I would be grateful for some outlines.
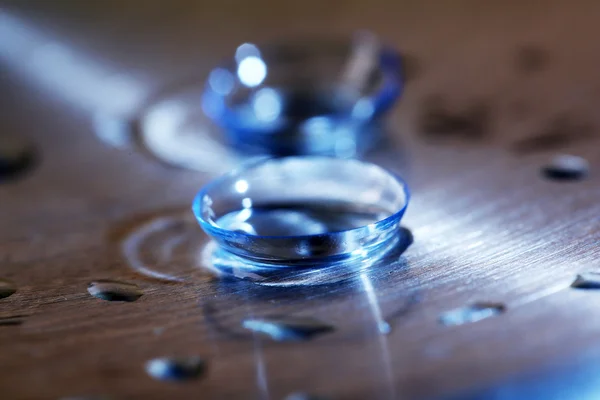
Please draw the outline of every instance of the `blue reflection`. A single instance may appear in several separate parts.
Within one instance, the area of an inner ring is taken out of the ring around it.
[[[281,115],[282,109],[282,99],[280,95],[276,90],[269,88],[262,88],[255,93],[252,100],[254,113],[258,120],[266,122],[271,122],[276,120]]]
[[[318,116],[307,119],[302,126],[304,133],[314,135],[326,135],[334,129],[333,122],[330,118],[322,116]]]
[[[261,58],[254,56],[249,56],[240,61],[238,65],[237,72],[238,77],[241,82],[245,85],[249,87],[254,87],[259,85],[263,82],[266,77],[267,73],[267,67],[265,63]]]
[[[367,98],[363,98],[358,100],[354,106],[352,110],[352,117],[361,120],[368,120],[372,118],[375,112],[375,108],[372,101]]]
[[[235,184],[235,188],[237,192],[241,194],[246,193],[249,187],[249,185],[247,181],[242,179],[240,180],[238,180]]]
[[[249,57],[253,57],[262,58],[260,51],[257,46],[251,43],[245,43],[236,48],[235,59],[238,64],[240,63],[245,59]]]
[[[492,400],[564,400],[568,399],[581,400],[600,400],[600,375],[599,360],[600,353],[596,346],[592,349],[587,349],[587,353],[566,361],[564,360],[558,363],[549,364],[534,372],[521,375],[516,375],[506,380],[498,382],[489,388],[469,390],[455,395],[438,397],[437,400],[477,400],[481,399]]]
[[[228,70],[222,68],[218,68],[210,72],[209,76],[208,81],[212,89],[213,90],[220,95],[226,96],[226,95],[230,94],[234,87],[234,79],[232,75]]]
[[[355,156],[357,152],[357,147],[356,140],[351,137],[343,137],[335,141],[334,148],[334,153],[336,157],[343,158],[351,158]]]

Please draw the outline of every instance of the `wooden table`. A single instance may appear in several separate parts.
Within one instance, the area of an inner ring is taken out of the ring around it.
[[[150,2],[2,1],[0,7],[0,133],[28,137],[41,153],[41,163],[23,178],[0,184],[0,278],[14,281],[19,291],[0,301],[0,319],[18,322],[0,324],[1,399],[57,399],[78,396],[105,396],[112,399],[282,399],[291,392],[303,391],[337,399],[507,398],[582,399],[597,393],[600,355],[600,293],[569,287],[579,272],[600,270],[600,142],[599,138],[600,62],[600,3],[592,1],[329,1]],[[151,216],[187,209],[195,192],[212,174],[167,167],[132,146],[119,150],[100,141],[94,131],[95,115],[114,115],[133,120],[172,85],[188,77],[203,77],[217,61],[230,54],[238,43],[309,34],[347,34],[368,27],[397,48],[413,62],[405,93],[389,120],[398,154],[395,166],[411,184],[413,196],[404,225],[412,231],[415,240],[397,263],[354,283],[303,288],[266,288],[248,282],[199,279],[171,284],[135,273],[124,260],[118,239],[122,233]],[[234,330],[245,316],[274,312],[307,315],[336,323],[336,331],[307,342],[275,342],[259,336],[230,337],[214,329],[212,317]],[[208,374],[185,384],[164,382],[148,377],[143,364],[154,357],[199,355],[208,359]],[[574,183],[544,179],[539,170],[558,153],[579,155],[590,161],[591,175]],[[105,278],[136,283],[145,294],[135,302],[106,302],[87,293],[88,282]],[[444,326],[438,319],[444,312],[478,302],[501,303],[506,309],[495,317],[456,326]],[[427,134],[433,98],[452,116],[439,135]],[[392,332],[384,336],[377,330],[378,313],[389,319]]]

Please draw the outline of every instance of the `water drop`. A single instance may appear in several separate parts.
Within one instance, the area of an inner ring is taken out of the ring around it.
[[[16,285],[11,281],[3,279],[0,279],[0,299],[8,297],[15,293],[17,290]]]
[[[118,301],[133,302],[143,295],[143,293],[136,284],[113,280],[98,280],[88,284],[88,291],[92,296],[109,301]]]
[[[34,166],[36,159],[36,153],[32,144],[22,136],[8,135],[1,134],[0,137],[0,183],[14,179],[22,175]]]
[[[581,157],[569,155],[559,155],[552,160],[551,163],[543,168],[543,174],[548,178],[556,180],[579,180],[583,178],[588,174],[589,168],[589,163]]]
[[[499,303],[476,303],[469,306],[463,307],[448,311],[442,314],[439,319],[440,323],[447,326],[452,326],[475,322],[498,315],[504,312],[506,309],[504,305]]]
[[[15,316],[1,317],[0,318],[0,326],[16,326],[21,325],[24,321],[23,319],[24,315],[13,315]]]
[[[203,358],[195,356],[190,357],[172,358],[167,357],[154,359],[147,362],[145,367],[148,374],[157,380],[170,381],[182,381],[195,379],[201,376],[206,371],[206,363]]]
[[[576,279],[574,281],[571,285],[571,287],[579,289],[600,289],[600,273],[589,272],[583,273],[577,275]]]
[[[252,331],[261,333],[266,335],[277,341],[302,341],[309,340],[318,335],[328,333],[333,331],[334,327],[319,320],[308,317],[295,317],[274,316],[270,317],[245,319],[242,324],[244,328]]]

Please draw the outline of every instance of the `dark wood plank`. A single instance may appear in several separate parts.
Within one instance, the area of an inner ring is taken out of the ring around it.
[[[512,387],[519,396],[535,382],[563,381],[567,391],[584,388],[560,369],[563,364],[595,375],[598,333],[598,293],[568,288],[578,272],[600,269],[600,162],[597,103],[600,98],[598,24],[600,5],[595,2],[435,2],[278,2],[265,0],[256,2],[94,2],[56,1],[2,2],[0,17],[28,33],[37,46],[57,44],[70,51],[78,71],[90,70],[92,89],[114,76],[132,83],[134,95],[121,103],[63,84],[70,77],[32,66],[31,54],[22,55],[0,35],[0,132],[27,136],[42,153],[41,164],[20,180],[0,185],[0,278],[13,280],[19,291],[0,301],[0,318],[23,323],[0,324],[1,397],[8,399],[50,399],[86,395],[105,395],[111,398],[258,398],[279,399],[294,391],[306,391],[343,399],[415,399],[473,394],[492,398],[497,388]],[[193,195],[211,175],[167,167],[135,148],[120,150],[104,145],[94,134],[93,118],[99,111],[134,120],[172,85],[195,76],[203,79],[210,67],[244,41],[260,41],[309,33],[343,34],[367,27],[419,62],[419,69],[389,121],[403,159],[381,158],[382,163],[401,172],[410,183],[414,196],[404,223],[416,238],[400,261],[353,283],[301,289],[265,288],[245,282],[222,282],[199,277],[185,283],[165,283],[136,274],[123,259],[119,238],[142,221],[189,207]],[[277,313],[311,315],[339,326],[336,331],[308,342],[279,343],[245,334],[233,335],[246,315]],[[207,376],[195,382],[178,384],[155,381],[144,372],[145,361],[167,355],[200,355],[210,362]],[[462,118],[473,110],[488,110],[478,136],[426,134],[423,118],[432,118],[431,99],[436,97],[444,113]],[[564,152],[585,157],[591,164],[591,175],[582,181],[559,183],[542,178],[539,169],[556,154]],[[507,310],[496,317],[461,326],[442,326],[438,320],[441,313],[479,301],[503,303]],[[145,294],[136,301],[128,303],[107,302],[89,295],[86,285],[95,279],[116,279],[137,284]],[[557,120],[568,121],[564,140],[553,147],[530,138],[553,134]],[[378,312],[390,320],[392,333],[380,336],[376,325]],[[527,152],[517,149],[528,138]]]

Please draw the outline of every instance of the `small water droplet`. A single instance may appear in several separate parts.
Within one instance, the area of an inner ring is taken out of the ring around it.
[[[543,168],[543,174],[548,178],[556,180],[578,180],[584,178],[588,173],[589,169],[589,165],[587,161],[581,157],[569,155],[559,155],[552,160],[551,163]]]
[[[182,381],[195,379],[201,376],[206,371],[206,363],[203,358],[195,356],[190,357],[172,358],[167,357],[154,359],[147,362],[145,367],[148,374],[157,380],[170,381]]]
[[[77,396],[61,398],[60,400],[111,400],[111,398],[104,396],[97,396],[95,395],[87,396],[83,395],[85,396]]]
[[[600,289],[600,273],[589,272],[583,273],[577,275],[576,279],[574,281],[571,285],[571,287],[579,289]]]
[[[296,392],[289,395],[285,397],[285,400],[328,400],[328,398],[320,396],[304,393],[300,392]]]
[[[476,303],[469,306],[463,307],[448,311],[442,314],[439,319],[440,323],[447,326],[461,325],[463,324],[475,322],[498,315],[504,312],[506,308],[503,304],[497,303]]]
[[[133,302],[143,295],[143,293],[136,284],[112,280],[97,280],[88,284],[88,291],[92,296],[109,301],[118,301]]]
[[[0,299],[8,297],[15,293],[17,290],[16,285],[11,281],[3,279],[0,279]]]
[[[12,315],[14,316],[0,317],[0,326],[16,326],[21,325],[24,321],[23,317],[26,317],[23,315]]]
[[[28,140],[21,136],[13,135],[3,135],[0,135],[0,183],[6,181],[19,177],[26,172],[35,164],[36,158],[36,153],[34,147]]]
[[[315,336],[331,332],[335,329],[333,326],[309,317],[295,317],[273,316],[271,317],[245,319],[242,324],[244,328],[256,332],[262,333],[277,341],[302,341],[309,340]]]

